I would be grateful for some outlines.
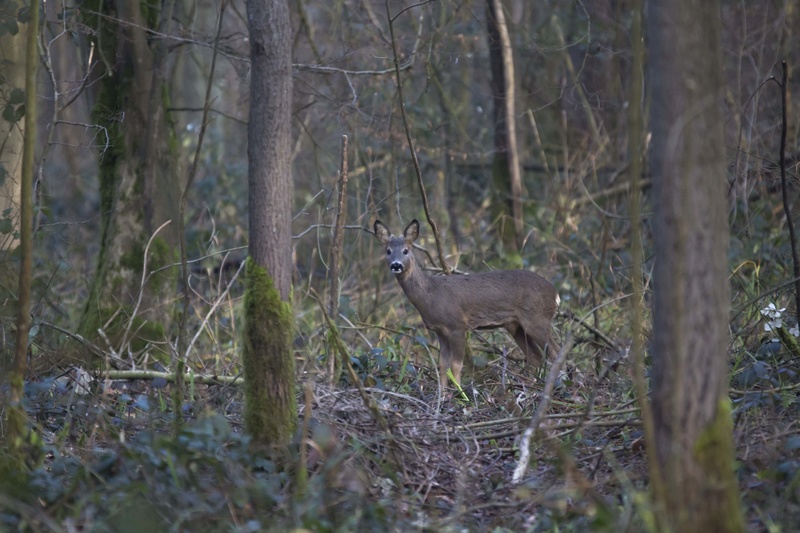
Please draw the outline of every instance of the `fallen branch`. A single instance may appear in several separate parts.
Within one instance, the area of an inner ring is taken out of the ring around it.
[[[112,380],[151,380],[160,378],[171,382],[175,382],[177,375],[173,372],[167,372],[147,370],[109,370],[102,373],[103,377]],[[238,385],[244,383],[244,379],[241,374],[234,376],[225,376],[187,373],[183,376],[184,380],[196,383],[209,384]]]
[[[514,471],[512,479],[512,483],[519,483],[522,478],[525,474],[530,457],[530,447],[532,438],[538,431],[539,424],[549,406],[551,397],[553,392],[558,375],[572,346],[572,338],[570,334],[549,371],[540,402],[534,415],[529,425],[525,430],[520,440],[520,456],[518,464]]]

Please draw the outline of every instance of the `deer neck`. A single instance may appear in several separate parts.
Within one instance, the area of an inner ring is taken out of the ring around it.
[[[424,273],[414,262],[410,268],[396,277],[401,287],[406,295],[415,307],[419,308],[419,304],[426,299],[429,295],[432,283],[432,278]]]

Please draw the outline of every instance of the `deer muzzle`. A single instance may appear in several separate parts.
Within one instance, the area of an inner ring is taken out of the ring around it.
[[[390,263],[390,269],[393,273],[398,274],[403,272],[404,268],[402,263],[398,261],[397,261]]]

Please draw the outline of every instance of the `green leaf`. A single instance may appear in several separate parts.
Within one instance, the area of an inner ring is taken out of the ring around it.
[[[9,20],[4,26],[5,32],[9,33],[10,35],[15,36],[19,33],[19,27],[16,21],[12,20]]]
[[[8,122],[14,123],[21,119],[25,114],[25,105],[16,105],[9,103],[4,107],[2,114],[2,118]]]
[[[4,108],[2,114],[2,118],[6,121],[11,123],[16,122],[14,119],[15,110],[13,105],[7,104]]]
[[[9,95],[8,104],[14,104],[14,105],[23,103],[25,100],[25,91],[19,88],[14,88]]]
[[[28,23],[30,19],[30,11],[28,6],[24,6],[19,10],[18,14],[17,19],[20,23]]]
[[[7,235],[14,231],[12,220],[9,218],[2,218],[0,221],[0,234]]]

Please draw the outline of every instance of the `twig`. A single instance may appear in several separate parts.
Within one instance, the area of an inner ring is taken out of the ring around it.
[[[220,304],[227,295],[234,283],[245,267],[246,262],[242,261],[235,274],[233,275],[223,291],[217,298],[207,313],[197,330],[194,336],[187,346],[184,355],[184,360],[188,359],[190,351],[201,334],[205,329],[208,322],[216,311]]]
[[[119,344],[120,350],[126,345],[132,327],[140,307],[144,292],[144,287],[149,277],[147,273],[147,266],[149,250],[152,243],[158,233],[166,226],[171,223],[171,219],[161,224],[153,233],[150,237],[144,251],[143,255],[142,276],[140,286],[137,297],[136,303],[132,312],[125,331]]]
[[[555,175],[551,172],[540,134],[540,132],[533,113],[532,109],[529,108],[526,113],[531,123],[531,128],[534,135],[535,142],[539,152],[539,156],[542,162],[543,170],[550,179],[554,179]]]
[[[463,430],[471,430],[495,426],[501,426],[507,424],[520,425],[524,423],[529,423],[533,417],[511,417],[471,423],[460,425],[453,428],[454,431]],[[638,413],[641,410],[637,407],[621,409],[592,413],[592,421],[585,422],[584,425],[590,425],[599,422],[597,419],[607,417]],[[584,412],[576,413],[557,413],[543,416],[541,420],[554,420],[572,418],[581,418],[585,416]],[[566,425],[559,425],[554,428],[570,427]]]
[[[341,148],[341,164],[339,180],[339,189],[337,210],[329,254],[330,254],[329,265],[329,288],[330,294],[329,315],[334,321],[338,314],[340,292],[339,273],[342,252],[343,228],[346,215],[346,194],[348,178],[347,150],[348,144],[348,137],[343,134]],[[328,377],[330,385],[334,385],[338,378],[335,351],[331,349],[328,364]]]
[[[40,320],[36,324],[53,329],[79,342],[87,348],[91,352],[99,358],[104,356],[106,352],[101,348],[95,344],[87,340],[79,334],[74,333],[54,324]],[[120,364],[124,364],[123,360],[114,353],[113,358]]]
[[[333,67],[317,65],[297,64],[293,64],[293,68],[299,70],[308,71],[321,74],[340,74],[359,76],[377,76],[391,74],[395,72],[394,68],[375,70],[351,70]],[[412,58],[408,60],[400,66],[400,70],[407,70],[413,65],[413,55]]]
[[[736,312],[731,319],[731,324],[747,309],[752,305],[761,300],[770,296],[788,286],[800,282],[800,276],[795,276],[795,277],[779,284],[767,290],[762,292],[754,297],[743,303],[734,309]]]
[[[241,374],[234,376],[227,376],[186,373],[182,376],[177,376],[175,372],[167,372],[148,370],[108,370],[101,373],[105,379],[120,380],[143,380],[163,378],[168,381],[175,382],[178,377],[187,378],[197,383],[208,384],[213,384],[238,385],[244,383],[244,379]]]
[[[599,150],[603,149],[607,143],[602,134],[585,91],[579,79],[570,55],[558,17],[554,15],[551,19],[551,23],[561,48],[564,62],[571,79],[573,87],[576,92],[584,110],[591,129],[593,138]]]
[[[400,74],[400,64],[398,55],[393,23],[397,16],[411,8],[428,3],[427,1],[405,8],[392,18],[389,7],[389,0],[386,0],[385,4],[390,33],[391,42],[400,110],[403,124],[423,204],[425,215],[434,235],[439,261],[445,274],[450,274],[451,270],[445,259],[440,233],[438,227],[431,214],[428,200],[422,177],[420,165],[416,152],[416,148],[411,134],[409,122],[406,114],[402,80]]]
[[[396,449],[395,439],[392,433],[387,420],[381,412],[377,404],[367,391],[354,369],[350,361],[350,355],[338,332],[335,322],[329,317],[321,300],[312,294],[312,297],[317,300],[323,315],[324,320],[328,325],[332,334],[331,338],[336,350],[343,361],[344,366],[347,370],[351,380],[358,390],[362,400],[365,406],[369,411],[373,419],[384,433],[387,439],[387,447],[396,467],[400,468],[404,470],[404,465]]]
[[[197,172],[204,138],[207,130],[209,113],[211,105],[214,73],[219,49],[219,42],[222,30],[224,13],[228,0],[223,0],[220,4],[217,20],[217,24],[210,68],[206,86],[203,111],[196,148],[185,186],[181,197],[178,216],[181,265],[181,290],[183,297],[183,305],[179,320],[175,367],[176,377],[175,400],[176,405],[182,400],[184,386],[182,376],[189,350],[185,346],[186,330],[189,311],[191,304],[189,285],[189,273],[185,227],[185,215],[188,196]],[[176,421],[181,419],[176,417]]]
[[[577,316],[570,310],[566,310],[558,313],[558,315],[577,322],[588,330],[600,340],[602,340],[607,346],[613,350],[619,350],[620,346],[596,327],[593,326],[584,319]],[[599,309],[601,307],[596,305],[595,309]]]
[[[338,316],[339,298],[339,271],[342,254],[343,229],[346,216],[346,194],[348,179],[348,167],[347,156],[348,138],[346,134],[342,136],[338,202],[330,250],[330,268],[329,275],[330,293],[329,316],[334,317]]]
[[[587,428],[607,428],[640,427],[643,425],[641,420],[636,418],[630,418],[621,420],[617,419],[611,420],[595,420],[571,422],[547,427],[552,431],[560,431],[556,434],[544,435],[538,435],[544,440],[549,440],[560,439],[574,432],[578,429]],[[503,431],[499,431],[492,433],[481,434],[477,437],[482,441],[497,440],[519,435],[519,428],[513,428]],[[549,417],[543,417],[544,420]]]
[[[762,389],[750,390],[748,391],[732,388],[729,389],[729,394],[737,396],[744,396],[750,394],[756,394],[758,395],[779,393],[794,390],[800,388],[800,383],[794,383],[794,384],[771,388],[766,389]]]
[[[630,187],[631,241],[633,298],[631,312],[631,321],[633,372],[633,380],[644,426],[645,441],[652,451],[646,455],[653,493],[657,503],[666,501],[662,467],[656,457],[655,422],[648,394],[645,370],[643,320],[644,292],[642,273],[643,251],[642,247],[640,203],[641,179],[644,120],[642,114],[644,47],[642,36],[643,9],[641,0],[634,0],[633,5],[633,16],[631,29],[633,46],[633,75],[631,83],[631,104],[629,108],[629,128]]]
[[[312,382],[306,382],[304,386],[304,407],[299,446],[300,446],[296,476],[295,475],[297,496],[303,496],[306,492],[308,480],[307,460],[308,454],[308,444],[311,440],[310,430],[312,414],[313,386]]]

